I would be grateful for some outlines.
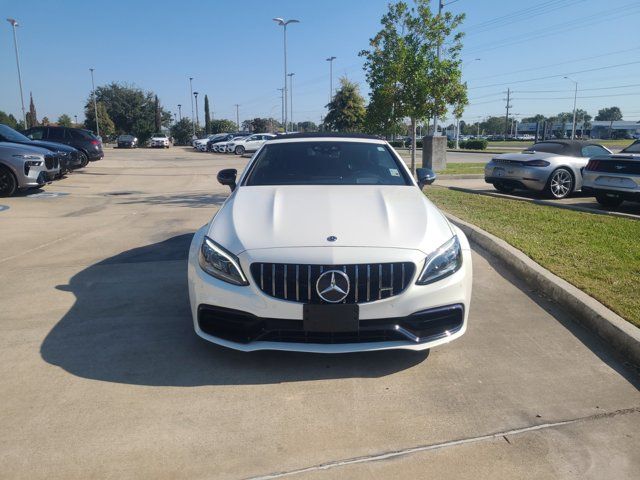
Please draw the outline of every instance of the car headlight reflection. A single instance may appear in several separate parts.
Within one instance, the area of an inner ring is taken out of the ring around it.
[[[236,256],[229,252],[209,238],[205,237],[199,251],[199,265],[205,272],[221,280],[237,285],[248,285],[248,281],[243,273]]]
[[[424,285],[429,284],[453,274],[461,268],[462,264],[462,250],[457,236],[454,236],[426,258],[424,267],[416,283],[420,285]]]

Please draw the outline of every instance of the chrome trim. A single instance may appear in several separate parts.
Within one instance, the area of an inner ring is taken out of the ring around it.
[[[275,264],[272,264],[272,296],[275,296]]]
[[[260,280],[261,290],[264,290],[264,264],[261,264],[260,267]]]
[[[397,332],[403,335],[408,339],[417,343],[420,342],[420,338],[399,325],[395,325],[394,327]]]
[[[370,284],[371,280],[370,275],[370,264],[367,264],[367,301],[370,301]]]
[[[307,282],[308,287],[307,296],[307,301],[310,302],[311,300],[311,265],[308,265],[307,268],[308,277]]]
[[[359,293],[359,266],[357,263],[355,266],[355,303],[358,303]]]
[[[287,283],[288,270],[288,266],[286,263],[284,266],[284,296],[285,300],[288,298]]]
[[[296,264],[296,301],[299,301],[299,264]]]
[[[379,301],[382,297],[382,264],[379,264],[378,267],[379,280],[378,283],[378,299]]]

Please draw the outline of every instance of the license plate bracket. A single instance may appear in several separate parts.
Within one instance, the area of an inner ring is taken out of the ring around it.
[[[309,332],[357,332],[359,329],[359,306],[356,304],[305,304],[303,307],[303,330]]]

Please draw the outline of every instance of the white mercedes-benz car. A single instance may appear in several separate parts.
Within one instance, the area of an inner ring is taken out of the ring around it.
[[[299,134],[268,140],[248,163],[238,179],[236,169],[220,170],[217,180],[233,191],[212,220],[194,234],[189,254],[188,284],[195,333],[210,342],[244,351],[264,349],[332,353],[393,349],[425,350],[460,337],[466,331],[472,285],[471,251],[466,237],[422,194],[422,187],[436,179],[430,169],[417,169],[417,183],[400,157],[387,142],[374,137],[321,134]]]

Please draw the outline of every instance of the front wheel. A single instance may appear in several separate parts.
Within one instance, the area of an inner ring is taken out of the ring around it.
[[[87,166],[89,161],[87,154],[86,155],[83,151],[79,152],[80,163],[80,167],[78,168],[83,168]]]
[[[0,197],[9,197],[13,195],[17,189],[17,181],[15,177],[11,171],[6,167],[0,165]]]
[[[238,155],[243,155],[245,151],[245,148],[242,146],[237,146],[235,149],[235,154]]]
[[[602,193],[597,193],[596,198],[597,202],[604,207],[610,208],[614,208],[619,206],[623,201],[621,197],[617,195],[613,195],[609,194],[609,195]]]
[[[514,187],[506,185],[505,184],[500,182],[496,182],[493,187],[498,191],[502,193],[508,194],[513,192],[515,189]]]
[[[573,177],[570,171],[564,168],[559,168],[552,172],[547,184],[546,189],[547,195],[555,199],[560,199],[565,198],[571,194],[573,190],[574,182]]]

